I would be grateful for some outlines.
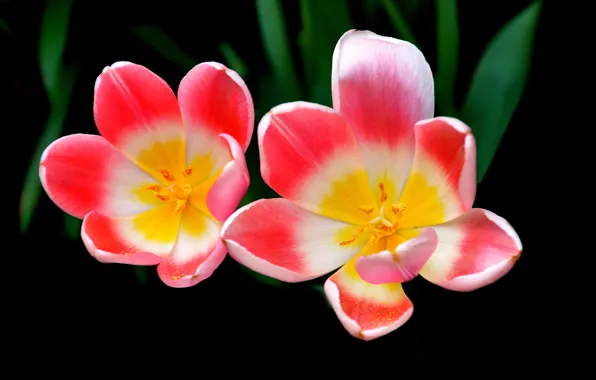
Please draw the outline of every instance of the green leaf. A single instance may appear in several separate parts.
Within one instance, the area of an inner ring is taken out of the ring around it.
[[[139,283],[144,284],[146,284],[148,280],[148,268],[144,266],[133,266],[132,268]]]
[[[189,56],[166,34],[160,29],[151,25],[140,25],[132,28],[132,32],[139,38],[171,62],[178,65],[185,70],[189,70],[197,64],[198,64],[198,60]]]
[[[41,154],[48,145],[55,140],[60,137],[67,112],[70,99],[78,70],[77,66],[62,69],[58,82],[61,85],[49,91],[51,97],[54,101],[51,107],[51,111],[41,136],[38,142],[25,178],[25,180],[20,200],[20,229],[21,233],[25,233],[29,226],[39,198],[41,187],[38,173]]]
[[[300,90],[293,60],[291,54],[290,43],[287,35],[281,2],[278,0],[256,0],[256,7],[261,36],[266,55],[272,70],[278,93],[278,102],[282,102],[296,100],[300,100]]]
[[[41,34],[38,49],[38,55],[42,79],[51,101],[53,102],[51,91],[56,88],[61,70],[62,63],[62,59],[66,44],[70,13],[72,6],[72,0],[48,0],[41,24]]]
[[[237,72],[239,76],[244,77],[248,74],[248,68],[236,52],[229,44],[223,42],[219,45],[219,49],[225,61],[225,64],[233,70]]]
[[[477,142],[477,181],[481,182],[496,152],[501,139],[520,100],[525,87],[530,69],[535,31],[541,7],[541,1],[534,1],[528,7],[502,27],[489,43],[487,48],[479,62],[467,93],[462,112],[462,120],[472,128]]]
[[[275,286],[279,287],[287,285],[286,284],[278,280],[258,273],[253,271],[248,268],[243,266],[242,269],[243,271],[261,283],[270,286]]]
[[[300,0],[302,27],[299,37],[299,45],[301,49],[306,77],[310,89],[309,100],[316,103],[332,106],[331,95],[331,83],[332,57],[335,46],[340,37],[347,31],[352,29],[346,0],[328,0],[324,1],[314,0]]]
[[[12,32],[8,24],[4,19],[0,17],[0,30],[5,33],[7,34],[11,34]]]
[[[454,90],[458,66],[459,44],[458,12],[456,0],[436,0],[437,24],[437,71],[435,84],[436,86],[436,100],[442,115],[446,116],[457,117],[454,99]]]
[[[417,46],[418,46],[413,34],[401,12],[396,3],[395,0],[382,0],[382,4],[388,16],[398,35],[403,39]]]
[[[64,222],[65,232],[67,236],[72,240],[77,240],[81,237],[81,232],[82,220],[65,213],[64,216]]]

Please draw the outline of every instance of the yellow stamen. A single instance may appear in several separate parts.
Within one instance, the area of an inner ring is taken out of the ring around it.
[[[180,212],[186,208],[186,200],[184,200],[178,199],[180,200],[176,200],[176,206],[174,212],[175,213],[176,213]]]

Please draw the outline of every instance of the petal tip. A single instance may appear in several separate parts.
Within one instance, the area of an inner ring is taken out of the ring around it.
[[[504,231],[507,235],[513,239],[518,250],[519,255],[523,249],[523,244],[522,246],[521,240],[518,235],[514,229],[508,221],[502,217],[488,210],[481,209],[487,219],[488,219]]]

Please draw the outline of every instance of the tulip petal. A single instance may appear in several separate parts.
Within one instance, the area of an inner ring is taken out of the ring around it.
[[[187,136],[197,131],[207,131],[214,136],[225,133],[237,140],[244,151],[246,151],[252,136],[254,125],[254,110],[252,98],[249,91],[241,77],[234,71],[219,63],[213,62],[205,62],[194,67],[181,81],[178,92],[178,98]]]
[[[355,139],[351,130],[343,118],[332,109],[311,103],[295,102],[280,105],[272,109],[259,123],[258,132],[262,176],[266,183],[285,198],[308,210],[330,218],[358,225],[365,225],[371,217],[359,207],[376,207],[362,159]]]
[[[108,217],[94,211],[86,215],[83,222],[81,234],[83,241],[91,255],[101,262],[108,263],[122,263],[142,265],[151,265],[159,263],[161,258],[167,257],[173,248],[177,238],[180,224],[180,213],[174,213],[175,203],[167,203],[131,217]]]
[[[476,144],[470,128],[455,118],[439,117],[428,120],[421,121],[416,124],[416,140],[417,144],[415,160],[408,181],[400,199],[408,208],[403,214],[399,224],[400,228],[413,228],[440,224],[459,216],[471,208],[475,197],[476,185]]]
[[[238,262],[259,273],[287,282],[299,282],[316,278],[341,266],[359,251],[366,242],[366,238],[358,239],[352,244],[343,246],[338,243],[349,239],[358,227],[317,215],[301,208],[283,198],[262,199],[240,208],[224,224],[221,235],[231,256]]]
[[[378,188],[379,183],[383,183],[387,189],[388,198],[392,203],[397,200],[408,176],[414,154],[415,139],[414,134],[414,126],[417,121],[433,117],[434,111],[434,84],[431,70],[422,53],[413,45],[405,41],[380,36],[372,32],[351,30],[345,33],[337,43],[333,56],[332,83],[333,103],[335,108],[347,119],[360,143],[372,188],[376,190],[375,199],[379,197]]]
[[[169,286],[179,288],[192,286],[209,277],[225,258],[226,251],[219,237],[220,225],[193,206],[187,206],[182,213],[180,229],[176,243],[170,254],[158,267],[158,274],[162,281]]]
[[[420,272],[420,275],[429,281],[444,288],[457,291],[471,291],[492,283],[507,273],[513,266],[521,254],[522,246],[520,239],[509,223],[501,217],[489,211],[481,209],[472,209],[463,215],[442,225],[433,227],[438,235],[438,245],[436,250]]]
[[[97,79],[95,86],[94,111],[95,120],[100,133],[126,156],[159,181],[164,181],[160,170],[166,170],[176,176],[181,174],[184,169],[185,160],[184,132],[180,111],[176,97],[166,82],[145,67],[127,62],[117,62],[110,67],[106,67]]]
[[[385,250],[375,254],[361,256],[356,259],[356,269],[358,273],[363,280],[372,284],[379,284],[402,283],[414,279],[435,250],[438,242],[436,231],[432,228],[427,228],[422,231],[418,231],[416,236],[407,240],[400,244],[393,251]]]
[[[81,134],[75,134],[60,138],[48,146],[41,156],[39,172],[41,183],[50,198],[65,212],[79,218],[83,218],[89,212],[96,211],[109,216],[128,216],[137,214],[147,210],[151,207],[151,201],[140,192],[143,187],[154,182],[152,178],[128,160],[117,150],[101,136]]]
[[[387,334],[402,326],[411,316],[413,312],[413,304],[404,292],[401,283],[377,285],[366,282],[359,277],[355,269],[355,259],[353,259],[329,278],[324,285],[325,293],[338,318],[346,330],[353,336],[363,340],[371,340]]]
[[[237,208],[248,189],[250,183],[250,179],[244,156],[242,149],[236,140],[228,134],[221,134],[220,138],[227,142],[229,149],[229,154],[232,158],[224,167],[220,174],[215,181],[210,187],[205,200],[207,208],[216,220],[223,223]]]

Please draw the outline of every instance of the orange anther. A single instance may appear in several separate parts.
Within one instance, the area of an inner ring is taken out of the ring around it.
[[[363,232],[364,228],[362,227],[360,227],[358,231],[354,234],[350,240],[344,241],[339,243],[340,246],[343,246],[348,245],[354,242],[358,237],[361,232]]]
[[[160,169],[160,172],[162,175],[166,180],[171,182],[175,180],[175,178],[168,170],[164,169]]]
[[[374,210],[373,208],[365,205],[363,205],[359,207],[359,209],[367,214],[371,214]]]
[[[384,184],[383,183],[379,183],[379,188],[381,192],[381,196],[380,200],[382,204],[383,203],[388,199],[388,196],[385,190]]]
[[[184,174],[187,176],[190,176],[191,175],[193,170],[192,165],[190,165],[184,170]]]
[[[170,197],[160,194],[156,194],[156,197],[162,201],[167,201],[169,198]]]
[[[407,206],[403,203],[399,203],[397,204],[393,204],[392,206],[392,210],[394,214],[398,214],[402,212],[407,209]]]
[[[142,192],[149,190],[149,191],[160,192],[161,190],[161,186],[156,184],[152,185],[150,185],[143,188],[141,191]]]

